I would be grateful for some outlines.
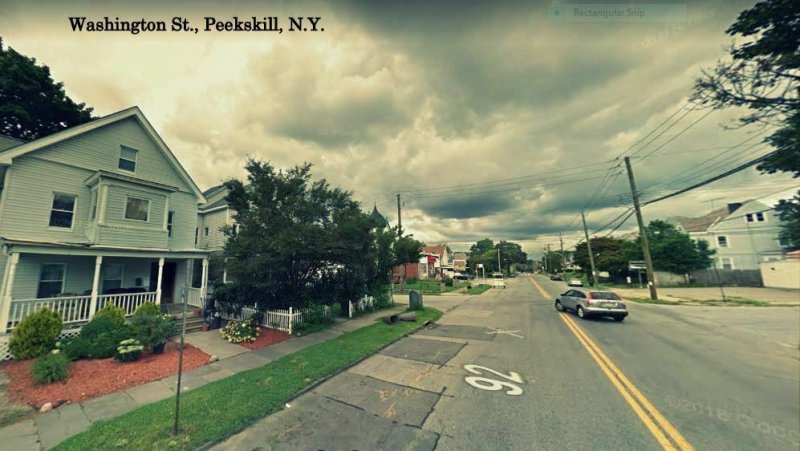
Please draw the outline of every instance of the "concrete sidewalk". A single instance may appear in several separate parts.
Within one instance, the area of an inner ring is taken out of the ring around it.
[[[87,429],[95,422],[114,418],[138,407],[174,396],[176,391],[177,375],[169,377],[92,399],[80,404],[65,404],[56,409],[10,425],[0,428],[0,441],[3,449],[24,450],[50,449],[66,439]],[[211,355],[216,355],[220,360],[182,374],[182,391],[188,391],[229,376],[261,366],[308,347],[337,337],[347,332],[371,325],[379,318],[388,314],[405,310],[408,306],[398,297],[395,307],[341,322],[328,329],[300,337],[293,337],[287,340],[252,352],[241,346],[228,343],[221,339],[218,331],[200,332],[186,335],[186,342]]]
[[[740,287],[723,287],[726,297],[733,297],[763,301],[773,304],[787,304],[800,305],[800,290],[772,288]],[[722,300],[720,287],[658,287],[658,297],[665,300],[686,301],[695,301]],[[650,296],[647,288],[611,288],[623,297],[637,297],[646,298]]]

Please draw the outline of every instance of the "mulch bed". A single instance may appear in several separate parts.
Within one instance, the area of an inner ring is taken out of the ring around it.
[[[271,329],[265,328],[262,327],[255,342],[250,342],[240,343],[241,346],[251,350],[257,350],[286,340],[292,337],[291,335]]]
[[[33,385],[31,369],[36,359],[2,362],[0,369],[7,375],[9,382],[5,388],[8,397],[20,403],[25,404],[37,409],[42,405],[50,401],[55,406],[67,402],[82,402],[95,397],[122,390],[166,377],[177,373],[178,351],[178,343],[168,342],[164,352],[160,354],[145,353],[137,361],[125,363],[118,362],[112,358],[106,359],[82,359],[72,362],[69,368],[69,376],[66,381],[43,385]],[[190,345],[184,345],[183,364],[184,371],[195,369],[209,363],[209,355]]]

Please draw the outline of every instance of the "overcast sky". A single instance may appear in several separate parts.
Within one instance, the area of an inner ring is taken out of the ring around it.
[[[390,8],[375,2],[298,3],[294,2],[241,2],[224,8],[201,2],[139,2],[134,6],[113,2],[30,3],[0,0],[0,32],[5,44],[48,65],[73,99],[91,105],[100,116],[137,104],[203,190],[232,177],[244,177],[243,165],[248,156],[268,160],[282,169],[307,161],[314,164],[314,174],[353,192],[369,212],[375,203],[393,224],[396,220],[395,192],[403,193],[403,227],[425,242],[447,242],[458,250],[483,237],[518,241],[535,256],[563,230],[567,248],[580,237],[576,214],[588,204],[588,228],[596,230],[623,212],[625,207],[601,208],[629,201],[626,175],[616,168],[610,180],[602,178],[619,163],[611,162],[684,106],[701,68],[713,66],[731,40],[723,32],[752,1],[687,2],[685,20],[645,22],[601,19],[587,23],[554,18],[550,2],[506,2],[504,7],[489,3],[408,1]],[[633,147],[636,178],[646,198],[682,187],[769,151],[758,144],[763,129],[727,130],[741,111],[680,111],[658,131],[675,122],[658,139]],[[67,17],[165,20],[181,15],[202,29],[204,16],[226,20],[233,16],[277,16],[286,30],[289,16],[318,16],[324,31],[300,33],[102,33],[72,32]],[[769,203],[781,195],[775,191],[798,185],[788,176],[762,176],[752,169],[692,193],[644,208],[646,220],[678,215],[698,216],[726,203],[761,197]],[[632,218],[620,231],[632,230]]]

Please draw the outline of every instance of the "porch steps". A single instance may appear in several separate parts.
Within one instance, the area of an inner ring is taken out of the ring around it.
[[[186,333],[197,332],[202,330],[202,327],[205,323],[205,318],[202,316],[197,316],[191,313],[187,312],[186,325]],[[182,318],[181,314],[173,314],[173,321],[175,324],[179,335],[182,324]]]

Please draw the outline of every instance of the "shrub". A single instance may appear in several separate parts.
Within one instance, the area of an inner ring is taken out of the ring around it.
[[[165,314],[146,315],[144,314],[135,314],[130,321],[130,325],[133,332],[133,336],[144,346],[151,349],[156,346],[167,342],[170,336],[174,335],[177,331],[172,316]]]
[[[87,357],[100,359],[114,356],[118,343],[133,336],[132,328],[124,324],[120,326],[115,325],[115,320],[108,316],[101,316],[93,319],[81,329],[80,336],[89,343]]]
[[[57,346],[69,359],[74,360],[87,357],[89,356],[91,342],[84,338],[79,336],[68,341],[62,342]]]
[[[105,333],[111,333],[117,328],[113,319],[107,316],[97,316],[84,325],[80,332],[80,336],[89,341],[93,341],[98,336]]]
[[[160,315],[161,313],[160,307],[156,304],[152,302],[146,302],[137,307],[133,314],[134,316],[147,315]]]
[[[444,282],[445,286],[450,287],[452,287],[454,283],[453,278],[450,277],[446,277]]]
[[[35,362],[32,369],[33,378],[34,384],[46,384],[67,379],[68,375],[68,367],[70,363],[69,357],[55,349],[53,352],[42,356]]]
[[[235,320],[227,323],[220,331],[223,337],[228,341],[232,343],[254,342],[259,333],[259,329],[255,327],[248,321],[239,321]]]
[[[137,360],[140,356],[144,348],[138,340],[134,339],[125,339],[127,340],[122,340],[116,350],[115,359],[120,362],[131,362]]]
[[[411,278],[407,278],[405,282],[407,283],[405,284],[413,285],[418,283],[418,278],[413,278],[413,277]]]
[[[106,317],[111,319],[116,327],[119,327],[123,325],[125,321],[125,310],[111,303],[107,303],[104,307],[96,312],[94,318],[104,318]]]
[[[60,316],[55,312],[49,309],[43,308],[29,315],[22,319],[12,332],[12,336],[9,343],[9,350],[15,359],[24,359],[42,356],[52,349],[56,342],[58,336],[62,330],[62,322]]]
[[[250,316],[249,320],[254,326],[258,326],[262,324],[265,318],[265,313],[261,311],[256,311]]]

